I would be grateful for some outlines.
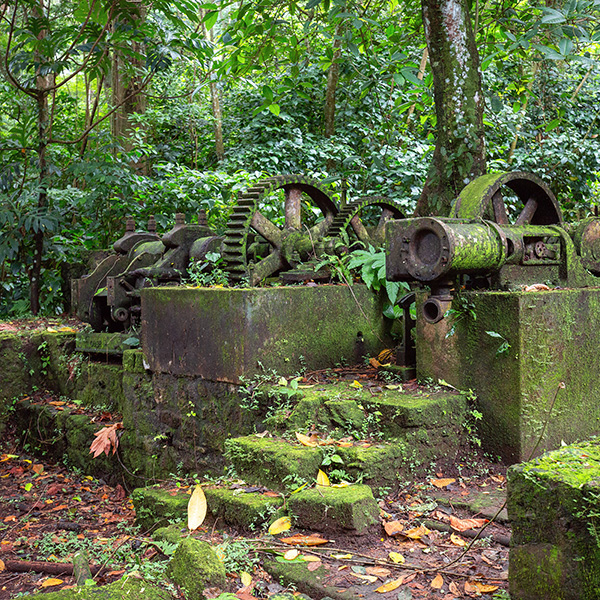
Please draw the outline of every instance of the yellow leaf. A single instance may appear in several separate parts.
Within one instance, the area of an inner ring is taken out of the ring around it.
[[[378,368],[382,365],[381,364],[376,358],[370,358],[369,361],[370,366],[374,368]]]
[[[48,587],[59,585],[63,583],[63,580],[54,578],[50,578],[41,583],[41,587],[45,588]]]
[[[425,526],[421,525],[419,527],[411,529],[402,533],[402,535],[411,539],[418,540],[426,535],[432,533]]]
[[[432,588],[437,589],[441,589],[444,583],[443,577],[439,573],[432,581],[430,585],[431,585]]]
[[[450,537],[450,539],[451,543],[457,546],[462,547],[466,546],[468,544],[467,543],[464,539],[457,535],[453,533],[452,533]]]
[[[382,586],[378,587],[375,591],[379,593],[386,593],[394,590],[398,588],[404,581],[404,576],[397,579],[382,585]]]
[[[378,579],[376,576],[372,575],[366,575],[355,573],[351,573],[349,574],[355,577],[369,582],[370,583],[374,583]]]
[[[360,389],[363,387],[361,383],[356,380],[354,380],[353,383],[350,384],[350,387]]]
[[[497,590],[499,586],[492,585],[488,585],[477,582],[475,582],[475,585],[477,589],[478,589],[480,593],[489,593],[493,592]]]
[[[289,516],[285,516],[280,518],[275,521],[269,526],[268,533],[271,535],[277,535],[287,530],[291,529],[291,520]]]
[[[435,479],[431,480],[431,482],[435,487],[442,488],[446,487],[456,481],[456,479],[452,478],[443,478],[439,479]]]
[[[319,469],[317,476],[317,485],[324,486],[330,486],[330,481],[328,477],[323,471]]]
[[[399,385],[393,384],[389,384],[384,387],[387,389],[394,390],[401,389],[401,386]]]
[[[285,377],[280,377],[277,384],[279,386],[285,387],[289,384],[288,383]]]
[[[77,330],[71,327],[65,326],[61,327],[60,326],[57,330],[58,332],[67,333],[75,333],[78,331]]]
[[[316,556],[306,555],[301,555],[302,559],[307,562],[321,562],[321,560],[320,558]]]
[[[349,559],[353,557],[353,555],[348,553],[349,554],[331,554],[332,558],[339,559]]]
[[[207,510],[207,503],[206,498],[201,486],[197,485],[188,502],[188,529],[192,531],[196,530],[203,522],[206,516]]]
[[[296,549],[290,549],[284,553],[284,559],[287,560],[293,560],[299,556],[300,552]]]
[[[388,556],[391,561],[397,564],[402,564],[406,561],[403,555],[397,552],[391,551]]]
[[[5,569],[6,567],[4,562],[1,559],[0,562],[0,571],[6,570]]]
[[[336,488],[342,488],[347,487],[351,485],[349,482],[343,481],[342,482],[334,484],[333,483],[331,487]]]
[[[247,587],[251,585],[252,581],[252,576],[248,573],[243,571],[240,575],[241,580],[244,587]]]
[[[298,432],[295,433],[295,434],[298,441],[305,446],[311,447],[315,447],[318,445],[318,441],[315,439]]]

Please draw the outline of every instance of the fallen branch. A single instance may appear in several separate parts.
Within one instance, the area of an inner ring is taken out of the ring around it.
[[[11,560],[4,561],[6,571],[17,572],[35,572],[56,575],[72,575],[74,571],[74,565],[71,563],[60,563],[41,561]],[[97,574],[103,567],[96,565],[91,565],[90,570],[93,574]]]

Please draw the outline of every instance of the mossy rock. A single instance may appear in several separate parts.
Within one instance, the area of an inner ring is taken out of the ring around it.
[[[169,492],[156,487],[146,487],[133,490],[131,497],[136,513],[136,523],[140,525],[144,530],[148,530],[166,527],[173,522],[180,521],[187,518],[187,508],[190,496],[185,492],[181,491],[173,495]]]
[[[223,588],[226,581],[226,572],[224,566],[213,549],[208,543],[189,537],[181,541],[169,564],[169,574],[173,581],[185,590],[187,600],[205,600],[203,593],[204,589],[211,587]]]
[[[289,512],[293,515],[296,525],[305,529],[311,529],[319,531],[331,531],[348,530],[363,533],[371,526],[378,522],[379,510],[378,506],[369,487],[365,485],[352,485],[345,487],[327,487],[319,486],[314,489],[303,490],[291,496],[288,501]]]
[[[125,577],[119,580],[104,586],[77,587],[43,594],[44,600],[139,600],[168,600],[174,598],[171,594],[161,589],[155,585],[132,577]],[[25,598],[40,598],[42,594],[35,594],[23,596]]]
[[[187,534],[188,530],[174,524],[169,525],[169,526],[156,529],[152,534],[152,538],[157,541],[163,541],[172,544],[178,544]]]
[[[270,497],[260,493],[246,493],[241,490],[232,490],[224,488],[206,488],[204,491],[206,496],[208,508],[213,516],[219,517],[226,523],[245,529],[252,529],[266,525],[279,516],[279,510],[283,504],[283,499],[279,497]]]

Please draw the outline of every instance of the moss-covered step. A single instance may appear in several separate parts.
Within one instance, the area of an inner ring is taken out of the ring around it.
[[[81,332],[76,335],[76,351],[106,357],[121,357],[126,350],[130,350],[135,345],[139,343],[133,336],[127,333],[121,333],[117,332],[113,333],[91,332]]]
[[[511,467],[508,472],[508,514],[513,528],[509,561],[509,592],[513,600],[590,600],[600,598],[600,538],[598,534],[598,508],[600,504],[600,439],[596,438],[589,441],[573,444],[545,454],[535,460]]]
[[[361,481],[381,493],[397,487],[400,480],[404,481],[414,469],[433,459],[440,449],[440,445],[432,442],[431,433],[420,429],[406,435],[405,439],[391,442],[376,442],[348,447],[332,446],[307,447],[297,443],[279,438],[264,438],[257,435],[234,438],[226,441],[226,455],[233,465],[237,474],[249,483],[263,485],[278,491],[290,492],[307,482],[315,482],[319,469],[329,472],[336,470],[342,479]],[[453,442],[456,451],[456,438],[450,438]]]
[[[103,586],[91,586],[89,587],[81,586],[43,594],[44,600],[139,600],[143,598],[145,600],[169,600],[173,598],[171,594],[154,584],[132,577],[123,577],[125,578]],[[23,598],[40,598],[41,594],[25,595]]]
[[[356,484],[343,487],[329,487],[319,486],[315,488],[302,490],[290,496],[288,502],[288,510],[293,517],[296,525],[304,529],[320,531],[334,531],[345,530],[363,534],[370,527],[378,522],[379,508],[374,498],[371,490],[368,486]]]
[[[190,489],[164,490],[157,486],[135,488],[130,496],[136,512],[136,524],[140,525],[145,531],[150,531],[165,527],[172,523],[183,522],[187,517],[187,508],[190,497]]]
[[[352,435],[359,438],[375,435],[388,439],[401,437],[408,431],[423,427],[427,429],[444,429],[449,433],[457,433],[464,422],[467,405],[466,394],[437,387],[432,389],[424,388],[418,391],[404,392],[401,385],[378,386],[376,392],[369,388],[352,387],[349,381],[330,384],[322,384],[308,388],[298,388],[292,395],[287,387],[273,386],[264,393],[263,403],[270,404],[265,424],[270,430],[287,431],[304,431],[308,429],[327,432],[333,435]]]

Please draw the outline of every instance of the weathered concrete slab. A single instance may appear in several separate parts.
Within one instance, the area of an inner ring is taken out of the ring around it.
[[[600,440],[596,438],[590,441],[574,444],[546,454],[532,461],[511,467],[508,473],[508,514],[513,528],[509,564],[509,592],[514,600],[594,600],[600,597],[600,542],[597,519],[600,502]]]
[[[455,316],[431,325],[420,318],[417,323],[417,362],[419,376],[423,378],[442,379],[460,389],[474,389],[484,418],[480,421],[480,432],[485,449],[509,462],[517,462],[529,458],[543,430],[544,434],[536,452],[559,447],[562,441],[569,442],[600,433],[600,405],[597,401],[600,391],[600,335],[594,323],[600,322],[600,289],[556,289],[539,292],[466,292],[454,300]],[[560,391],[553,406],[553,399],[561,382],[565,382],[566,388]],[[456,332],[449,336],[453,324]]]
[[[179,375],[199,376],[209,380],[240,383],[240,377],[251,377],[267,370],[274,370],[283,375],[293,374],[304,368],[312,369],[332,367],[341,361],[359,362],[364,355],[373,356],[386,345],[389,324],[382,315],[380,299],[362,285],[352,286],[313,286],[237,289],[164,287],[150,288],[142,291],[142,345],[151,370]]]

